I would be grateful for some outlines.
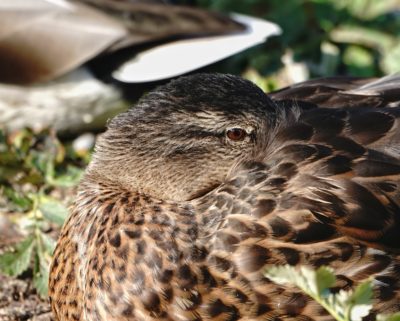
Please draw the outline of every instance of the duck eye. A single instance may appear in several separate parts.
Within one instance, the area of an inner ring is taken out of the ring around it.
[[[226,134],[229,139],[233,141],[240,141],[244,139],[247,134],[245,130],[241,128],[231,128],[233,129],[229,129]]]

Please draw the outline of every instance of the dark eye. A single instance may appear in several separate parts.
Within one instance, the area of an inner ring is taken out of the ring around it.
[[[227,136],[230,140],[235,141],[239,141],[243,140],[246,136],[247,134],[245,130],[240,128],[232,128],[227,131]]]

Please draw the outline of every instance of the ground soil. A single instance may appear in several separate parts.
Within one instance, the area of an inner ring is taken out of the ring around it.
[[[52,320],[50,308],[48,301],[40,298],[37,294],[33,286],[29,273],[16,278],[0,275],[0,321],[23,321],[27,320],[42,321],[48,321]]]

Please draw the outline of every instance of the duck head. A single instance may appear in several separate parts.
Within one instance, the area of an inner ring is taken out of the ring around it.
[[[161,199],[177,201],[189,200],[202,195],[222,183],[229,172],[237,163],[257,154],[263,144],[269,128],[274,124],[276,108],[273,102],[254,84],[237,76],[216,74],[198,74],[192,76],[182,77],[156,89],[145,96],[133,108],[119,115],[109,122],[108,129],[98,140],[92,162],[89,166],[87,175],[118,184],[125,189],[146,194]]]

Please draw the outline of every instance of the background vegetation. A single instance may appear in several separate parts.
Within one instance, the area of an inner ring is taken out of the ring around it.
[[[226,71],[242,74],[247,72],[250,78],[256,72],[274,84],[273,88],[299,79],[337,75],[368,76],[379,76],[400,71],[400,0],[292,0],[288,1],[276,0],[245,0],[241,1],[227,0],[200,0],[188,1],[182,0],[178,3],[195,4],[210,9],[225,12],[235,12],[247,14],[263,18],[277,23],[283,30],[282,35],[269,40],[265,44],[258,46],[227,60],[222,69]]]

